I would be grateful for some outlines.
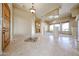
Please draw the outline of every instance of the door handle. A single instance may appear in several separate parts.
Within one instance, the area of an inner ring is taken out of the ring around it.
[[[8,32],[8,29],[7,28],[3,28],[3,32]]]

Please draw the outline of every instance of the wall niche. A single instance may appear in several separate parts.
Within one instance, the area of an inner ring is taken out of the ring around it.
[[[35,31],[36,33],[40,33],[41,31],[41,20],[37,17],[35,17]]]

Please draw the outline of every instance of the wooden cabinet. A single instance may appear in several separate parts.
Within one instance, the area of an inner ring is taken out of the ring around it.
[[[8,4],[4,3],[2,5],[2,50],[4,51],[7,45],[9,44],[10,40],[10,10]]]

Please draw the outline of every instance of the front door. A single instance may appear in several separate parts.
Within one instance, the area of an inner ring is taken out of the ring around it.
[[[7,3],[3,3],[2,6],[2,50],[4,51],[8,44],[9,44],[10,40],[10,11],[9,7]]]

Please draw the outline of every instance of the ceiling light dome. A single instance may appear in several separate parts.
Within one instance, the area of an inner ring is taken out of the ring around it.
[[[36,9],[34,7],[34,3],[32,3],[32,8],[30,8],[30,12],[34,14],[36,13]]]

